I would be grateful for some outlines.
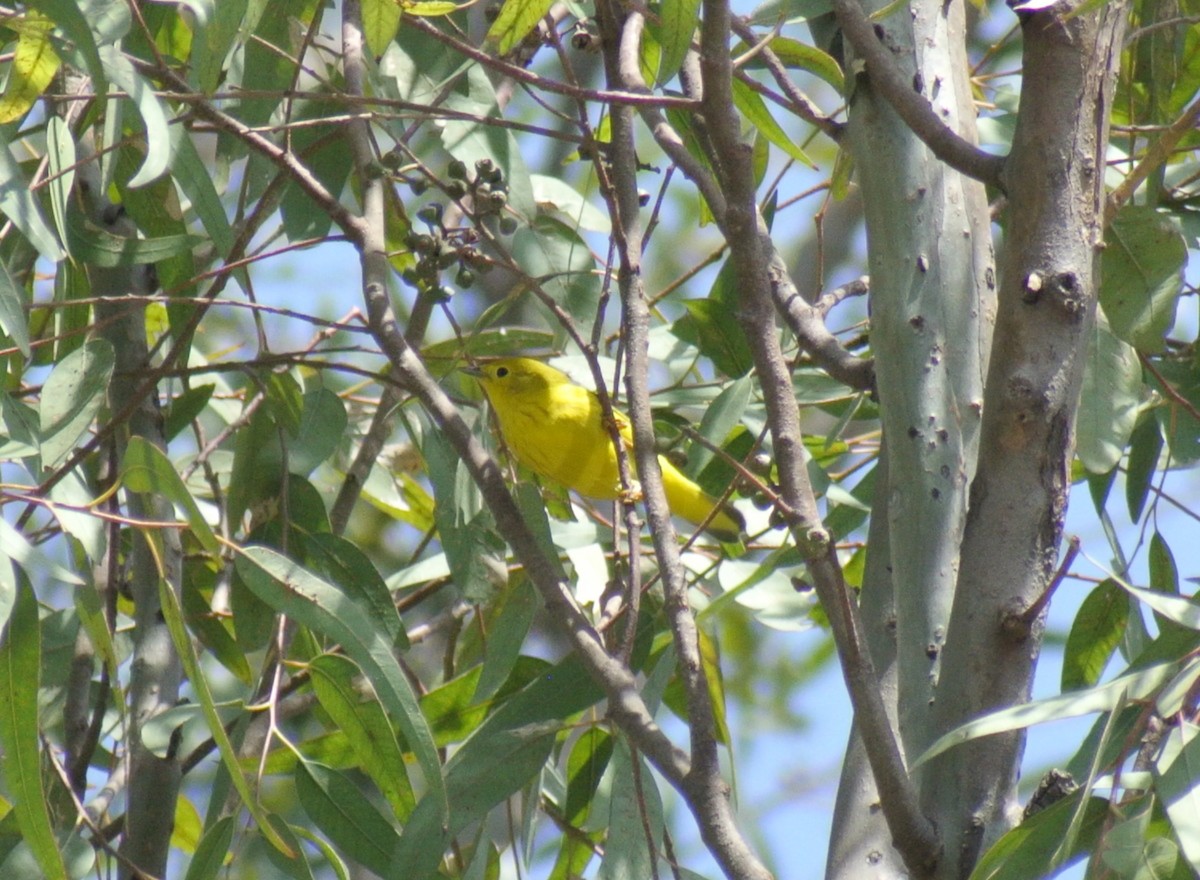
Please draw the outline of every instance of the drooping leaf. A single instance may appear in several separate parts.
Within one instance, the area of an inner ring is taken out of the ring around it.
[[[44,785],[39,740],[38,694],[41,677],[41,632],[38,616],[38,605],[32,589],[26,581],[18,588],[16,603],[0,643],[0,743],[5,779],[22,836],[44,874],[52,880],[65,880],[69,876],[53,829]]]
[[[1142,370],[1134,348],[1116,337],[1108,328],[1102,317],[1098,315],[1088,347],[1083,388],[1076,420],[1077,436],[1077,453],[1086,468],[1093,473],[1106,473],[1121,459],[1137,419],[1142,389]]]

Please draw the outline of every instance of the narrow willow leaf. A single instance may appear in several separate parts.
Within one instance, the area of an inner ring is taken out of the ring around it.
[[[1098,315],[1089,342],[1079,409],[1076,418],[1077,440],[1077,455],[1090,473],[1105,473],[1112,469],[1123,455],[1136,423],[1142,394],[1142,369],[1135,349],[1112,333],[1103,317]]]
[[[43,258],[53,263],[60,262],[65,254],[56,237],[43,218],[40,207],[19,164],[13,157],[7,144],[0,143],[0,211],[7,217]]]
[[[183,619],[179,599],[167,578],[160,578],[159,595],[162,617],[167,627],[182,665],[194,692],[231,782],[263,835],[275,848],[289,857],[293,856],[293,849],[277,833],[256,796],[250,789],[245,776],[239,766],[236,753],[225,727],[225,722],[219,715],[208,683]],[[160,558],[162,553],[161,538],[151,530],[145,530],[140,538],[152,543],[157,547],[156,555]]]
[[[0,641],[0,744],[5,778],[22,836],[47,878],[65,880],[68,875],[52,826],[42,776],[38,704],[42,650],[37,601],[30,586],[24,582],[18,590],[16,602],[4,636]]]
[[[115,46],[106,45],[100,48],[100,56],[108,78],[128,95],[136,108],[144,126],[147,146],[146,157],[139,171],[129,182],[129,186],[135,188],[156,180],[168,170],[171,156],[171,139],[166,110],[149,83],[136,72],[128,59],[123,56]]]
[[[990,713],[960,726],[936,740],[911,766],[915,768],[958,744],[987,735],[1022,729],[1036,724],[1110,710],[1121,704],[1145,699],[1157,691],[1178,670],[1178,662],[1165,662],[1129,672],[1105,684],[1084,690],[1031,702]],[[1192,606],[1199,613],[1200,607]]]
[[[393,824],[384,817],[349,779],[331,768],[313,762],[299,761],[294,775],[299,799],[306,813],[316,826],[349,857],[381,876],[390,874],[393,851],[398,840],[398,834]]]
[[[1135,428],[1130,438],[1125,487],[1126,499],[1131,521],[1136,522],[1140,519],[1157,467],[1164,441],[1159,421],[1151,414],[1146,415]]]
[[[24,294],[22,288],[16,284],[4,263],[0,260],[0,327],[16,344],[23,355],[29,358],[31,351],[27,317],[24,308]]]
[[[81,262],[104,268],[126,267],[150,264],[171,258],[198,245],[203,241],[199,237],[188,234],[169,235],[147,239],[116,235],[73,216],[68,223],[68,241],[72,255]]]
[[[317,658],[309,665],[314,690],[322,706],[350,743],[358,760],[360,769],[374,780],[391,807],[397,819],[404,822],[415,807],[416,802],[404,763],[403,755],[390,724],[376,697],[363,698],[354,685],[355,676],[362,676],[361,669],[348,658],[327,654]]]
[[[56,365],[44,384],[40,407],[41,463],[43,468],[52,469],[62,463],[89,429],[94,418],[105,402],[105,397],[115,360],[111,344],[104,339],[91,339],[81,348],[73,352]]]
[[[211,527],[202,514],[195,500],[184,484],[175,467],[158,447],[144,438],[135,436],[130,438],[121,467],[123,483],[128,490],[163,497],[183,510],[196,538],[205,549],[214,554],[220,552],[220,545]]]
[[[234,829],[234,820],[232,816],[224,816],[209,828],[201,839],[189,864],[184,880],[216,880],[223,867],[232,841]]]
[[[1176,308],[1182,287],[1182,272],[1187,260],[1186,243],[1177,225],[1170,216],[1147,205],[1127,205],[1118,212],[1106,229],[1105,246],[1101,254],[1102,272],[1099,300],[1115,334],[1142,352],[1163,351],[1165,335],[1174,324]]]
[[[818,167],[782,128],[768,109],[763,99],[746,84],[736,79],[732,81],[734,102],[738,109],[754,127],[774,145],[782,150],[793,159],[812,168]]]

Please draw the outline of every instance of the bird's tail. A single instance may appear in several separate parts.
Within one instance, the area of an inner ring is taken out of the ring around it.
[[[718,501],[706,493],[694,482],[680,472],[661,455],[659,461],[663,476],[664,490],[672,512],[695,524],[703,522],[718,505]],[[743,517],[731,504],[722,504],[705,529],[719,540],[726,542],[736,542],[746,526]]]

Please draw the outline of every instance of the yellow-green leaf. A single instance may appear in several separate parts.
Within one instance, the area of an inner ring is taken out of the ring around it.
[[[486,37],[487,42],[494,44],[499,54],[504,55],[513,50],[537,25],[540,20],[546,15],[553,4],[553,0],[506,0],[498,16],[491,26]]]
[[[53,24],[45,17],[31,12],[20,23],[18,41],[4,93],[0,98],[0,125],[23,118],[51,82],[60,64],[60,60],[54,51],[49,39]],[[11,21],[7,23],[11,27],[16,23]]]

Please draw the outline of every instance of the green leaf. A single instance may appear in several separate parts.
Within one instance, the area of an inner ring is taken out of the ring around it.
[[[220,818],[204,833],[189,864],[184,880],[216,880],[224,866],[225,859],[231,845],[234,831],[234,817],[226,815]]]
[[[1195,784],[1200,775],[1200,737],[1196,737],[1199,728],[1186,718],[1170,728],[1154,766],[1157,791],[1162,798],[1177,839],[1181,845],[1185,856],[1193,871],[1200,872],[1200,789]]]
[[[331,768],[313,762],[301,761],[296,764],[295,780],[299,799],[309,819],[348,856],[383,877],[392,876],[392,853],[399,837],[395,828],[346,777]]]
[[[797,40],[782,36],[774,36],[767,45],[785,66],[806,71],[820,78],[832,87],[840,94],[844,92],[844,76],[841,66],[832,56],[818,48]],[[762,63],[756,59],[747,66],[754,66]]]
[[[1140,519],[1156,470],[1164,442],[1160,425],[1157,419],[1151,415],[1140,420],[1130,437],[1125,489],[1127,503],[1131,521],[1136,522]]]
[[[485,659],[472,702],[479,702],[493,698],[508,680],[531,628],[535,616],[542,606],[539,595],[526,577],[520,577],[502,594],[493,614],[489,615]]]
[[[679,70],[691,45],[699,19],[700,0],[663,0],[660,9],[660,39],[661,53],[655,82],[661,85],[671,80]]]
[[[229,52],[241,30],[248,6],[248,0],[214,0],[211,5],[211,13],[203,24],[198,26],[192,46],[191,66],[188,72],[189,82],[197,92],[211,93],[217,90]]]
[[[1135,349],[1112,334],[1102,316],[1098,314],[1089,343],[1079,410],[1076,417],[1077,455],[1091,473],[1106,473],[1114,467],[1122,456],[1136,423],[1142,391],[1142,370]]]
[[[4,263],[0,260],[0,327],[16,344],[23,355],[27,358],[31,356],[31,350],[27,318],[24,308],[24,299],[23,290],[16,284]]]
[[[40,207],[20,166],[13,157],[8,144],[0,142],[0,210],[14,225],[43,258],[53,263],[59,262],[65,255],[55,235],[47,225],[42,215]]]
[[[459,5],[449,0],[397,0],[405,13],[412,15],[426,17],[439,17],[449,15],[460,9]]]
[[[397,820],[405,821],[417,804],[393,728],[374,695],[364,698],[355,686],[355,677],[362,675],[361,669],[349,659],[338,655],[326,654],[315,659],[309,666],[314,690],[323,708],[347,739],[357,758],[359,768],[372,778],[392,808]]]
[[[613,755],[614,743],[612,736],[599,726],[593,726],[586,729],[572,747],[567,764],[567,793],[564,809],[564,817],[573,827],[582,828],[591,810],[594,797]]]
[[[121,467],[122,481],[127,490],[165,498],[183,510],[195,537],[206,550],[218,555],[221,546],[192,496],[182,481],[176,468],[156,445],[140,436],[133,436],[129,440]]]
[[[74,0],[32,0],[26,5],[41,12],[59,28],[74,45],[75,51],[81,56],[85,66],[92,79],[92,90],[94,94],[104,94],[108,91],[106,74],[98,51],[96,41],[89,20],[85,15],[81,4]]]
[[[1115,582],[1106,580],[1093,589],[1084,600],[1071,626],[1064,652],[1061,689],[1065,692],[1095,685],[1122,639],[1129,612],[1129,599]]]
[[[695,300],[687,300],[682,303],[689,313],[672,324],[671,332],[679,338],[696,346],[702,354],[709,358],[723,374],[736,378],[746,375],[754,366],[748,342],[732,307],[714,298]]]
[[[661,852],[663,825],[662,804],[655,777],[646,765],[640,754],[632,754],[623,738],[617,741],[613,759],[613,787],[609,803],[609,829],[597,880],[619,880],[636,877],[652,877],[655,873],[655,852]],[[635,771],[634,762],[639,766]]]
[[[486,42],[493,44],[500,55],[507,55],[533,30],[549,11],[554,0],[505,0],[499,14],[491,25],[486,36]]]
[[[816,165],[781,127],[770,112],[762,99],[749,85],[735,78],[732,82],[734,103],[738,109],[754,127],[774,145],[782,150],[793,159],[815,169]]]
[[[46,136],[46,156],[49,166],[50,178],[45,182],[49,192],[55,229],[60,239],[65,242],[68,236],[68,220],[71,194],[75,179],[76,152],[74,139],[67,123],[60,116],[53,116],[47,121]]]
[[[43,386],[40,410],[40,447],[43,469],[52,469],[63,462],[88,430],[94,418],[105,402],[105,397],[115,360],[112,346],[105,340],[97,338],[89,341],[57,364]]]
[[[171,155],[171,140],[166,111],[151,86],[134,69],[131,62],[113,45],[104,45],[98,50],[108,78],[128,95],[134,104],[144,126],[147,148],[145,159],[140,169],[129,182],[129,186],[135,188],[149,183],[157,179],[167,171]]]
[[[1182,270],[1187,260],[1187,247],[1179,228],[1169,215],[1145,205],[1127,205],[1120,210],[1108,227],[1101,262],[1100,302],[1116,335],[1144,353],[1163,351],[1165,334],[1174,324],[1177,301],[1181,290]]]
[[[1190,403],[1191,407],[1181,405],[1175,401],[1173,394],[1163,392],[1164,404],[1154,410],[1162,428],[1173,463],[1177,465],[1188,465],[1200,460],[1200,422],[1193,414],[1200,406],[1200,365],[1193,360],[1185,362],[1167,360],[1157,364],[1158,372],[1174,393]],[[1155,385],[1159,385],[1159,377],[1152,375],[1151,380]]]
[[[1059,865],[1056,861],[1060,846],[1072,823],[1076,808],[1086,794],[1080,791],[1059,801],[1027,818],[997,841],[980,860],[970,875],[970,880],[1028,880],[1035,877],[1049,877]],[[1077,854],[1093,848],[1102,831],[1109,812],[1107,798],[1087,797],[1084,803],[1083,820],[1071,854]]]
[[[958,744],[987,735],[1023,729],[1036,724],[1110,710],[1125,703],[1145,699],[1158,690],[1171,676],[1178,667],[1176,662],[1165,662],[1131,671],[1101,685],[992,712],[958,727],[936,740],[911,766],[915,768]],[[1200,607],[1192,606],[1199,615]]]
[[[15,606],[0,645],[0,749],[7,788],[22,836],[45,875],[52,880],[66,880],[68,873],[54,833],[42,778],[38,699],[42,653],[37,601],[29,584],[23,581],[18,589]]]
[[[235,567],[248,587],[263,601],[307,627],[340,643],[347,654],[363,669],[383,703],[398,724],[422,768],[426,784],[434,800],[442,805],[439,815],[445,815],[448,808],[440,761],[431,734],[408,682],[393,653],[394,643],[374,621],[369,612],[339,590],[278,553],[265,547],[248,547],[236,560]]]
[[[172,400],[165,417],[164,424],[165,439],[169,441],[173,439],[193,422],[206,408],[216,387],[215,382],[190,387]]]
[[[377,58],[383,54],[395,37],[403,14],[400,5],[394,0],[362,0],[362,18],[366,41],[370,53]]]
[[[455,583],[469,602],[482,602],[488,600],[506,576],[503,541],[496,535],[490,513],[482,509],[477,489],[467,474],[456,453],[439,430],[426,430],[423,437],[422,450],[434,490],[437,530]]]
[[[304,394],[302,401],[303,411],[296,433],[296,438],[288,444],[288,467],[291,474],[308,475],[331,457],[345,436],[347,421],[345,405],[339,396],[328,388],[319,388]]]
[[[745,413],[754,384],[749,376],[742,376],[724,388],[717,397],[705,410],[699,428],[699,434],[714,444],[720,445],[740,422]],[[714,458],[716,454],[702,444],[693,442],[689,450],[685,472],[695,479]]]
[[[68,241],[72,255],[80,262],[103,268],[127,267],[150,264],[165,260],[188,251],[202,242],[199,237],[188,234],[169,235],[147,239],[116,235],[81,219],[78,215],[73,212],[68,221]]]
[[[258,799],[251,790],[237,762],[237,756],[225,727],[225,723],[218,713],[210,688],[183,619],[180,602],[172,585],[165,577],[159,580],[159,596],[163,621],[167,626],[181,663],[194,692],[231,782],[265,838],[277,849],[290,856],[292,851],[288,844],[278,835],[268,819]],[[156,544],[156,558],[162,558],[163,550],[160,536],[152,529],[145,529],[139,538]]]
[[[369,557],[355,543],[326,531],[309,535],[306,544],[306,560],[315,572],[339,587],[363,607],[369,609],[372,618],[399,650],[410,648],[406,632],[390,591]]]
[[[8,69],[8,76],[0,102],[0,126],[23,118],[48,87],[59,67],[60,61],[51,44],[50,35],[53,29],[52,21],[38,14],[30,12],[21,17],[7,19],[6,26],[17,31],[18,35],[17,45]]]

